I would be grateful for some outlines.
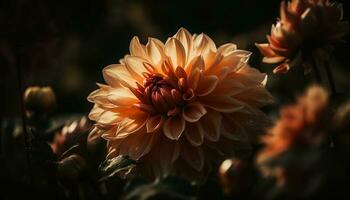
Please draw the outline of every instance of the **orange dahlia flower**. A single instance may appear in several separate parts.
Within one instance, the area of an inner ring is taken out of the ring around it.
[[[247,144],[254,139],[254,135],[260,133],[268,121],[265,116],[258,108],[271,102],[271,96],[265,88],[266,76],[247,64],[251,52],[237,50],[235,44],[226,44],[217,48],[214,42],[206,34],[192,35],[186,30],[182,28],[172,37],[168,38],[165,44],[154,38],[149,38],[148,43],[144,45],[140,43],[137,37],[133,38],[130,44],[130,55],[126,55],[119,63],[108,66],[103,70],[103,76],[108,85],[98,84],[100,88],[89,95],[88,100],[95,104],[89,115],[90,119],[96,121],[95,129],[108,141],[108,159],[120,155],[125,155],[142,163],[135,169],[135,173],[144,176],[155,177],[173,174],[192,180],[197,180],[204,177],[210,169],[213,163],[218,162],[225,157],[249,149]]]
[[[276,25],[272,25],[271,34],[267,36],[268,43],[264,44],[256,44],[260,51],[265,56],[263,62],[272,64],[279,63],[279,66],[274,69],[273,73],[287,73],[294,65],[303,64],[306,73],[311,70],[312,57],[324,57],[330,54],[330,45],[335,42],[341,41],[343,36],[349,33],[350,28],[347,22],[342,21],[343,15],[343,9],[341,4],[336,3],[332,3],[328,0],[291,0],[290,2],[282,1],[280,9],[280,18]],[[322,51],[314,51],[317,49]]]
[[[296,105],[286,106],[281,111],[281,117],[270,131],[268,135],[264,136],[263,140],[265,147],[258,156],[258,163],[263,165],[272,160],[275,159],[282,154],[297,147],[319,146],[326,138],[326,135],[329,124],[326,123],[331,120],[330,119],[328,111],[328,104],[329,94],[322,88],[318,86],[314,86],[309,88],[305,95],[301,97]]]

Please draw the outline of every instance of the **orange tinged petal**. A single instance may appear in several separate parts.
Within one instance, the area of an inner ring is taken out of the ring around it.
[[[159,130],[162,126],[164,122],[164,120],[162,116],[160,115],[155,115],[157,116],[152,116],[148,118],[146,123],[147,133],[155,132],[155,131]]]
[[[191,122],[196,122],[201,119],[201,117],[205,115],[207,112],[203,105],[197,102],[193,102],[185,106],[183,110],[182,116],[186,121]]]
[[[199,130],[202,129],[202,125],[201,127],[198,123],[191,123],[186,125],[185,134],[186,138],[190,144],[194,146],[198,146],[202,145],[202,144],[204,140],[204,130]]]
[[[202,74],[200,79],[199,82],[198,86],[196,90],[196,94],[199,96],[205,96],[209,94],[215,89],[217,84],[218,84],[219,80],[218,80],[217,76],[213,75],[206,76]]]
[[[171,62],[173,67],[175,67],[172,69],[177,69],[175,68],[179,66],[181,67],[185,67],[186,59],[186,55],[185,50],[183,46],[180,41],[175,38],[168,38],[170,39],[166,42],[164,50],[166,55],[169,56]]]
[[[205,138],[209,140],[210,141],[216,142],[217,141],[220,139],[220,135],[222,116],[223,115],[218,112],[213,110],[209,110],[207,114],[203,116],[199,122],[199,126],[201,126],[201,129],[204,133]]]
[[[167,119],[164,124],[163,129],[165,136],[172,140],[178,140],[182,134],[185,128],[185,121],[182,117],[178,115],[179,116],[174,116]]]

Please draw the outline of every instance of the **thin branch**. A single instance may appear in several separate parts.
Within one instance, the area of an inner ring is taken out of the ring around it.
[[[317,66],[317,64],[315,59],[312,55],[311,63],[312,61],[312,68],[316,78],[317,82],[321,84],[322,82],[322,80],[320,72]]]
[[[27,162],[29,173],[29,181],[31,176],[30,172],[30,168],[31,164],[30,159],[31,155],[30,154],[31,147],[30,146],[30,140],[29,142],[30,137],[27,128],[27,123],[26,119],[24,103],[23,96],[23,89],[22,85],[23,81],[22,80],[21,57],[20,53],[21,49],[20,50],[20,45],[16,45],[16,64],[18,84],[19,93],[20,107],[21,113],[22,127],[24,135],[24,140],[25,150]]]
[[[327,77],[329,82],[332,93],[334,96],[336,93],[336,89],[335,82],[334,80],[332,71],[330,67],[330,63],[329,61],[325,61],[325,68],[327,73]]]

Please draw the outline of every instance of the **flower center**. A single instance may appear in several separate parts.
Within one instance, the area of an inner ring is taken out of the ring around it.
[[[144,96],[145,100],[148,105],[153,107],[156,112],[169,115],[175,115],[179,113],[179,108],[184,102],[182,98],[182,94],[180,90],[171,85],[169,81],[165,80],[164,76],[160,74],[154,74],[148,76],[144,81],[143,85],[144,89]]]

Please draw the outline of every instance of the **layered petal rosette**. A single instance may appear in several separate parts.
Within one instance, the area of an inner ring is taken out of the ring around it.
[[[182,28],[172,37],[168,38],[165,44],[157,39],[149,38],[148,43],[144,45],[140,43],[138,38],[134,37],[130,44],[130,54],[121,59],[118,64],[113,64],[104,68],[103,75],[107,84],[98,84],[99,89],[89,95],[88,100],[95,104],[89,115],[90,119],[96,122],[95,131],[108,141],[108,158],[124,155],[141,163],[134,170],[134,174],[146,177],[156,177],[168,175],[177,175],[190,180],[199,180],[205,177],[212,167],[228,156],[249,153],[251,143],[255,141],[256,135],[261,133],[268,122],[267,118],[258,108],[271,102],[271,96],[265,88],[267,77],[247,64],[251,52],[236,49],[236,45],[230,43],[217,47],[210,37],[204,34],[192,35],[186,30]]]
[[[343,21],[343,9],[341,4],[333,3],[328,0],[291,0],[289,1],[282,1],[280,9],[280,17],[276,25],[272,25],[271,34],[267,36],[268,43],[256,45],[264,56],[263,63],[280,64],[274,69],[274,73],[286,73],[295,65],[303,64],[305,73],[306,73],[312,70],[312,59],[329,57],[331,50],[331,46],[333,43],[341,41],[345,35],[349,33],[350,27],[347,22]]]

